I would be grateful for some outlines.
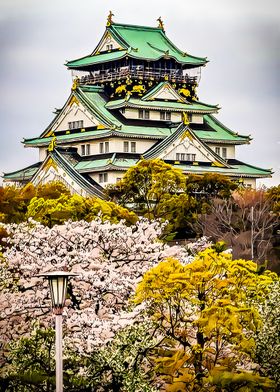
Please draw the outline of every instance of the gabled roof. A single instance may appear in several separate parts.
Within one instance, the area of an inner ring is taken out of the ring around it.
[[[159,83],[141,98],[141,100],[145,101],[148,100],[148,101],[156,99],[167,99],[172,101],[176,101],[183,102],[187,103],[185,99],[177,93],[177,91],[173,88],[169,82],[165,81]],[[167,98],[161,98],[161,96],[165,97]]]
[[[71,92],[63,107],[59,110],[54,118],[48,126],[42,133],[39,138],[48,137],[49,135],[55,125],[60,118],[63,118],[64,112],[69,105],[75,100],[81,103],[100,123],[103,127],[108,129],[121,127],[121,123],[113,116],[111,112],[107,110],[105,106],[106,102],[104,95],[104,91],[102,87],[96,86],[77,86],[74,90],[73,88]]]
[[[150,101],[137,98],[128,97],[130,98],[126,98],[109,101],[106,105],[106,109],[119,109],[125,107],[137,108],[141,108],[155,110],[169,110],[181,112],[185,111],[191,113],[216,113],[220,108],[216,105],[211,105],[203,103],[198,101],[194,101],[190,103],[185,102],[165,101],[154,100]]]
[[[134,25],[120,24],[113,23],[106,28],[106,30],[102,38],[109,32],[120,45],[120,50],[104,53],[99,53],[98,49],[100,45],[99,43],[91,55],[67,62],[66,64],[68,68],[76,69],[85,68],[91,65],[120,59],[126,56],[137,59],[156,61],[162,58],[172,58],[179,63],[195,67],[203,65],[207,62],[206,58],[197,57],[186,53],[177,48],[168,38],[161,28]]]
[[[182,142],[183,139],[187,137],[191,140],[192,144],[194,144],[196,149],[201,149],[200,153],[201,152],[205,151],[205,155],[208,154],[209,158],[215,165],[225,167],[229,167],[226,161],[225,161],[201,140],[195,135],[189,126],[182,123],[180,124],[174,132],[174,133],[150,148],[150,149],[143,154],[143,159],[152,159],[159,158],[164,159],[163,153],[171,146],[173,147],[178,141]]]
[[[208,143],[219,143],[240,144],[248,144],[252,137],[244,135],[239,135],[238,133],[231,130],[223,124],[212,115],[204,115],[204,124],[191,124],[191,127],[196,136]]]
[[[74,168],[78,161],[77,157],[73,153],[65,151],[65,152],[55,149],[50,152],[44,161],[31,179],[31,182],[39,181],[40,174],[44,168],[48,167],[48,163],[53,160],[71,179],[75,183],[89,195],[104,199],[104,194],[101,186],[90,177],[85,177]]]
[[[100,89],[100,87],[90,85],[88,86],[79,86],[74,92],[75,96],[87,107],[92,114],[96,115],[100,118],[101,122],[105,123],[109,128],[117,128],[121,126],[121,123],[117,120],[115,116],[107,110],[106,105],[106,101],[103,94],[103,89]]]

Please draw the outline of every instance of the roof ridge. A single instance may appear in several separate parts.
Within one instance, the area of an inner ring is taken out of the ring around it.
[[[100,187],[98,183],[94,180],[93,180],[95,184],[92,184],[77,171],[74,166],[71,165],[68,160],[66,160],[64,156],[60,152],[55,149],[49,154],[51,158],[61,160],[63,165],[64,165],[64,169],[65,169],[69,171],[73,170],[73,176],[77,177],[78,182],[80,182],[80,185],[83,185],[87,187],[89,191],[92,191],[90,193],[97,197],[101,198],[105,198],[103,193],[99,187]],[[71,172],[70,174],[68,173],[71,177]]]
[[[114,127],[119,125],[116,124],[105,116],[96,106],[95,104],[94,106],[90,100],[90,103],[88,97],[86,97],[83,90],[78,87],[74,94],[78,96],[77,98],[81,100],[94,115],[101,118],[101,122],[106,122],[104,123],[110,127]]]
[[[138,25],[129,24],[119,23],[115,23],[115,22],[111,24],[109,28],[119,27],[139,29],[156,30],[163,33],[164,34],[162,29],[159,27],[148,26]]]

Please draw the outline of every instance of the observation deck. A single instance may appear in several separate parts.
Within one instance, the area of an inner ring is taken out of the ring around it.
[[[130,79],[134,79],[152,81],[168,81],[171,83],[179,83],[194,84],[199,82],[200,78],[200,72],[195,76],[189,75],[188,73],[184,73],[178,69],[148,68],[140,67],[135,66],[135,67],[126,66],[128,67],[121,67],[117,69],[109,69],[94,71],[87,73],[80,71],[73,72],[72,75],[73,79],[77,77],[81,84],[98,84],[112,82],[129,78]]]

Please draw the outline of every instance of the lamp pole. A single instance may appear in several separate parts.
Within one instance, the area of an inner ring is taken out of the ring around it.
[[[67,284],[70,277],[76,276],[78,275],[62,271],[56,271],[48,273],[38,275],[48,279],[51,295],[53,313],[55,314],[55,349],[56,371],[56,392],[63,392],[63,366],[62,343],[62,320],[63,308],[64,308],[67,290]]]

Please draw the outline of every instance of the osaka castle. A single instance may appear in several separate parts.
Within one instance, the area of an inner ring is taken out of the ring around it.
[[[197,57],[179,49],[167,37],[161,17],[157,20],[158,26],[152,27],[114,23],[110,11],[105,31],[93,52],[87,56],[67,62],[66,67],[72,72],[72,87],[68,98],[62,108],[56,110],[54,119],[40,135],[23,141],[25,147],[35,148],[39,149],[39,162],[15,172],[4,174],[4,184],[13,184],[20,186],[30,182],[36,185],[55,180],[62,181],[71,191],[81,195],[103,197],[103,189],[106,185],[115,183],[123,177],[127,170],[141,160],[160,159],[183,171],[186,175],[191,174],[217,173],[223,175],[248,187],[256,187],[256,179],[270,177],[271,170],[261,168],[239,161],[236,157],[236,146],[250,144],[251,136],[243,135],[223,125],[216,117],[220,107],[199,101],[197,90],[199,85],[202,68],[206,66],[207,58]]]

